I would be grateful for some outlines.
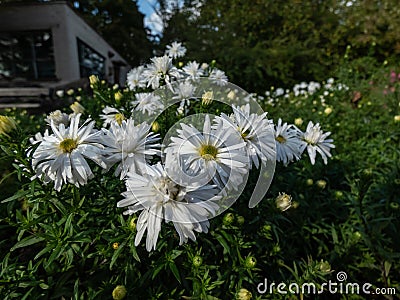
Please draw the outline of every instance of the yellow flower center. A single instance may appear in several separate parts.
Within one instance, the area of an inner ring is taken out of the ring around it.
[[[77,148],[78,144],[76,140],[75,139],[67,138],[68,139],[64,139],[61,143],[60,141],[59,147],[62,151],[64,153],[70,153],[75,149]]]
[[[216,157],[218,153],[218,149],[215,146],[211,145],[202,145],[199,150],[199,152],[200,156],[206,160],[215,160]]]
[[[277,139],[275,140],[282,144],[283,143],[287,142],[286,141],[286,139],[282,136],[280,135],[278,136],[274,139]]]
[[[123,120],[125,120],[125,116],[121,113],[117,113],[114,118],[115,118],[116,122],[120,125],[121,125]]]

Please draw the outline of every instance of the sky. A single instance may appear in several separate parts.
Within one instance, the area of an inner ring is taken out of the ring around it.
[[[160,19],[155,12],[153,7],[157,1],[155,0],[138,0],[138,5],[140,13],[141,12],[145,15],[144,24],[147,27],[151,30],[153,34],[159,34],[161,33],[163,28],[162,23]]]

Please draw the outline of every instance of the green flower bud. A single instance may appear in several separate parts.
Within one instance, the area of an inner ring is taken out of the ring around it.
[[[194,255],[192,262],[193,266],[197,268],[201,266],[203,261],[202,257],[198,255],[196,255],[195,257]]]
[[[330,272],[331,270],[331,264],[330,266],[329,262],[321,260],[321,262],[319,264],[319,268],[321,272],[326,273]]]
[[[223,218],[223,224],[227,226],[227,225],[231,225],[233,223],[234,219],[234,214],[232,213],[227,213]]]
[[[237,216],[237,222],[239,225],[243,225],[245,221],[245,218],[242,216]]]
[[[237,294],[236,297],[237,300],[250,300],[252,298],[252,294],[247,289],[241,288]]]
[[[253,269],[256,265],[257,261],[254,256],[248,256],[245,261],[245,267],[249,269]]]
[[[316,184],[319,188],[324,189],[326,186],[327,182],[324,180],[318,180],[316,183]]]

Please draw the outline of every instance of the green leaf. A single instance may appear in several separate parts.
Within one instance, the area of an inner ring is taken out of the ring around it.
[[[230,248],[225,239],[220,235],[216,235],[216,238],[223,247],[228,254],[230,254]]]
[[[29,191],[23,191],[21,190],[19,191],[15,194],[12,196],[1,201],[1,203],[5,203],[8,202],[21,198],[29,193]]]
[[[44,240],[44,238],[43,237],[33,236],[29,236],[16,243],[10,250],[11,251],[13,251],[19,248],[25,247],[28,246],[35,244]]]
[[[174,262],[170,262],[169,265],[170,270],[171,270],[175,277],[178,281],[180,284],[181,282],[180,275],[176,265]]]

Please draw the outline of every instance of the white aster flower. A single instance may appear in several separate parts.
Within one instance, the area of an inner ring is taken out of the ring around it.
[[[277,156],[276,158],[278,162],[283,162],[284,165],[286,165],[294,160],[299,160],[302,154],[301,147],[301,143],[300,136],[302,133],[298,128],[292,125],[288,125],[287,123],[282,124],[282,120],[280,118],[275,126],[275,132],[276,148]]]
[[[223,86],[227,84],[228,82],[228,78],[225,74],[225,72],[218,69],[214,68],[210,74],[209,77],[213,82],[220,86]]]
[[[189,106],[190,104],[190,98],[192,98],[195,91],[196,87],[192,85],[189,81],[185,81],[183,82],[179,82],[175,89],[173,90],[174,96],[171,98],[174,99],[181,100],[180,107],[179,105],[178,111],[184,109],[185,105]]]
[[[184,71],[186,75],[188,75],[190,79],[196,80],[200,78],[200,76],[204,75],[204,71],[196,61],[192,61],[194,62],[189,62],[184,68],[183,66],[183,71]]]
[[[101,111],[104,113],[99,116],[104,120],[103,125],[103,127],[105,127],[110,124],[115,123],[116,123],[119,125],[121,125],[122,121],[126,119],[126,118],[122,112],[115,108],[108,106],[107,106]]]
[[[137,221],[137,232],[134,245],[138,246],[146,230],[147,230],[146,246],[147,251],[155,250],[159,233],[161,229],[161,223],[163,219],[168,223],[172,221],[177,232],[180,238],[180,245],[188,241],[189,237],[193,241],[197,240],[194,232],[208,232],[209,223],[208,219],[214,216],[219,207],[214,201],[220,198],[215,196],[218,192],[213,185],[197,186],[181,186],[177,184],[168,176],[160,163],[156,165],[149,166],[145,174],[139,175],[129,171],[126,182],[127,191],[123,193],[124,199],[118,202],[117,207],[126,207],[129,209],[123,214],[130,214],[142,211]]]
[[[54,180],[54,188],[59,192],[63,184],[69,183],[78,186],[86,184],[88,180],[94,176],[85,158],[89,158],[100,166],[106,169],[106,165],[103,159],[102,154],[103,145],[99,144],[99,135],[102,133],[93,129],[95,122],[88,120],[79,128],[80,113],[71,117],[70,126],[66,128],[62,123],[56,126],[51,122],[52,135],[37,136],[37,141],[42,140],[37,148],[32,155],[32,165],[37,177],[41,178],[46,183]]]
[[[149,116],[160,112],[164,109],[164,106],[159,96],[158,96],[153,93],[139,93],[135,94],[136,100],[132,101],[132,105],[136,106],[133,110],[140,111],[145,115],[146,111]]]
[[[106,147],[105,152],[108,169],[114,165],[119,163],[115,171],[115,176],[120,176],[121,179],[125,177],[128,172],[132,172],[141,173],[142,170],[146,168],[147,160],[160,153],[158,141],[159,137],[150,131],[151,126],[146,123],[142,123],[135,126],[134,121],[130,119],[122,121],[121,125],[112,122],[109,130],[102,128],[105,134],[102,138],[102,142]]]
[[[173,66],[171,58],[165,55],[161,57],[153,57],[151,60],[152,64],[147,65],[143,72],[143,77],[145,82],[147,82],[147,87],[151,86],[154,90],[160,86],[160,81],[163,80],[168,84],[170,84],[172,77],[179,78],[180,75],[177,69]]]
[[[232,128],[238,131],[241,141],[244,141],[247,154],[250,159],[249,164],[249,168],[251,168],[253,162],[258,169],[259,165],[259,160],[265,164],[267,160],[275,160],[275,142],[273,136],[272,122],[266,118],[267,113],[266,112],[260,115],[254,113],[250,114],[250,105],[248,104],[242,107],[232,105],[233,113],[230,117],[223,113],[222,112],[221,117],[217,117],[217,120],[223,123],[225,128]]]
[[[183,164],[182,169],[191,171],[193,175],[206,174],[211,179],[221,188],[227,187],[229,189],[238,187],[243,181],[243,177],[248,171],[248,158],[245,151],[245,143],[239,140],[238,133],[231,128],[225,128],[222,123],[218,123],[215,128],[211,128],[210,118],[206,114],[202,134],[191,123],[189,126],[183,123],[180,124],[182,129],[177,129],[178,137],[171,137],[171,142],[165,150],[165,153],[170,154],[170,157],[175,157]],[[170,164],[177,164],[175,160],[171,159],[166,161],[166,167],[171,168]]]
[[[179,57],[183,57],[186,53],[187,49],[183,46],[182,47],[182,43],[174,41],[171,45],[169,45],[167,46],[166,55],[174,59]]]
[[[134,90],[137,88],[142,88],[146,87],[146,85],[143,78],[143,74],[144,66],[139,66],[129,71],[127,75],[127,84],[130,90]]]
[[[54,125],[57,126],[62,123],[63,124],[66,126],[69,124],[69,115],[60,111],[61,110],[57,110],[52,112],[46,117],[45,121],[49,126],[53,120]]]
[[[317,151],[321,156],[325,164],[327,164],[327,158],[331,156],[330,149],[336,146],[332,144],[334,139],[325,139],[332,133],[330,132],[323,133],[318,122],[315,126],[312,121],[310,121],[305,132],[301,136],[301,153],[307,148],[308,154],[310,158],[311,163],[314,164]]]

